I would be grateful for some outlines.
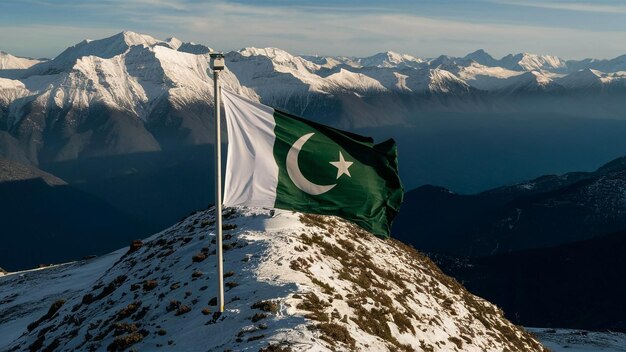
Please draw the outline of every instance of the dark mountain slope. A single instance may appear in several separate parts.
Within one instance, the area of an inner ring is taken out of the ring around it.
[[[421,187],[406,194],[405,203],[394,227],[395,232],[400,239],[425,250],[464,256],[481,256],[524,249],[552,246],[585,239],[626,228],[626,159],[619,158],[591,173],[571,173],[559,176],[544,176],[528,182],[468,196],[458,195],[444,189],[431,187]]]
[[[464,260],[459,260],[444,256],[435,256],[436,260],[445,272],[460,280],[471,292],[498,304],[506,313],[508,318],[519,324],[530,326],[578,328],[601,330],[626,331],[626,280],[626,255],[626,230],[609,235],[555,247],[531,250]]]
[[[87,158],[47,164],[42,167],[61,177],[76,188],[104,200],[140,222],[147,225],[151,233],[159,231],[196,209],[201,209],[214,202],[213,146],[205,144],[181,149],[147,153],[141,153],[93,158]],[[118,247],[127,243],[116,243]]]
[[[65,181],[51,174],[44,172],[31,165],[7,159],[0,156],[0,183],[6,182],[40,178],[48,184],[52,186],[57,185],[66,185]]]
[[[14,181],[0,183],[0,242],[0,266],[10,271],[34,267],[39,264],[56,263],[77,259],[87,255],[105,253],[119,247],[119,243],[126,243],[130,240],[147,234],[146,229],[125,214],[95,196],[87,194],[67,185],[51,186],[40,178]]]

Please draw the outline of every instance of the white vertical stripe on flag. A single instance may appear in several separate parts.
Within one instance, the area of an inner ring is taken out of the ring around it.
[[[265,207],[273,207],[275,203],[279,169],[274,157],[273,149],[275,138],[274,130],[275,126],[274,112],[272,108],[255,102],[222,88],[228,135],[228,144],[227,161],[225,177],[224,206],[243,205]]]

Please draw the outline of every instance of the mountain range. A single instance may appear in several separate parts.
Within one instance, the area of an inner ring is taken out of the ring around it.
[[[227,68],[222,78],[224,87],[270,105],[341,127],[354,128],[410,125],[423,112],[555,112],[609,118],[624,118],[620,113],[624,107],[621,95],[626,87],[626,55],[609,60],[565,60],[554,56],[523,53],[495,59],[481,49],[463,57],[442,56],[428,59],[390,52],[380,53],[366,58],[342,57],[298,56],[276,48],[250,48],[226,53]],[[34,164],[88,157],[155,151],[210,142],[210,120],[212,93],[211,77],[207,73],[209,47],[172,38],[161,40],[142,34],[123,32],[105,39],[84,41],[68,48],[51,60],[22,58],[0,52],[0,132],[0,145],[11,145],[11,157],[27,158]],[[531,107],[526,99],[536,100]]]

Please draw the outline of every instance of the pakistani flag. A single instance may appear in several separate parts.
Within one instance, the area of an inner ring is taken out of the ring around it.
[[[395,142],[391,140],[375,145],[372,139],[349,133],[303,119],[252,101],[223,89],[223,95],[229,139],[224,198],[224,206],[243,205],[278,208],[327,215],[335,215],[351,221],[379,236],[389,237],[391,223],[402,203],[403,191],[397,169],[397,154]]]

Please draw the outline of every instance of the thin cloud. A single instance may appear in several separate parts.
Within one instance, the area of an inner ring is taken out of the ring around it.
[[[436,19],[408,14],[392,14],[356,13],[350,16],[334,13],[309,12],[294,8],[242,5],[242,4],[214,3],[209,13],[202,13],[198,8],[193,16],[166,15],[150,19],[166,25],[177,26],[189,25],[195,30],[185,32],[188,36],[211,41],[212,46],[231,49],[249,45],[278,47],[297,53],[307,54],[350,55],[368,55],[378,51],[393,50],[421,56],[432,56],[444,53],[455,55],[463,55],[478,48],[484,48],[500,56],[516,51],[531,51],[561,55],[570,58],[588,57],[592,54],[610,50],[610,55],[618,55],[626,51],[626,46],[621,43],[612,47],[606,43],[620,43],[625,34],[621,31],[589,31],[551,26],[536,26],[497,24],[481,24],[450,20]],[[221,33],[217,37],[228,38],[212,40],[209,36],[198,38],[198,33]],[[576,38],[576,45],[572,45],[572,38]]]
[[[342,11],[313,11],[305,7],[255,5],[222,1],[203,2],[182,0],[171,1],[155,0],[124,1],[120,0],[104,0],[100,2],[81,2],[91,16],[88,22],[94,24],[71,23],[61,26],[50,24],[27,23],[19,25],[0,24],[0,49],[30,56],[52,56],[86,37],[101,38],[125,30],[131,30],[162,38],[175,36],[185,41],[193,41],[226,51],[249,46],[278,47],[296,54],[309,54],[363,56],[382,51],[391,50],[424,57],[432,57],[443,53],[458,56],[482,47],[495,56],[524,51],[557,55],[567,58],[612,57],[626,53],[625,32],[621,30],[589,30],[559,27],[557,20],[545,25],[534,25],[478,22],[405,13],[369,11],[356,11],[347,15]],[[69,2],[58,1],[59,6],[69,6]],[[52,1],[43,1],[51,7]]]
[[[493,3],[530,7],[570,11],[594,13],[617,14],[626,14],[626,5],[618,4],[612,4],[602,3],[598,1],[596,2],[566,2],[568,1],[555,2],[545,1],[541,2],[537,1],[505,0],[497,0]]]

